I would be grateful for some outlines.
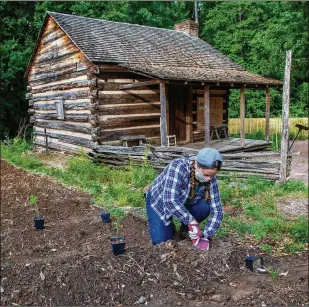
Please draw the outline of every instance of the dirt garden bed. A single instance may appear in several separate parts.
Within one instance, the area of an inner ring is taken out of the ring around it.
[[[308,304],[308,265],[307,253],[292,256],[278,257],[264,255],[264,262],[279,273],[288,273],[273,281],[272,274],[253,273],[244,267],[244,260],[247,254],[258,254],[256,247],[240,245],[232,236],[223,240],[216,239],[210,252],[206,253],[193,249],[188,241],[173,241],[157,247],[151,247],[146,224],[131,216],[127,217],[120,232],[127,237],[127,247],[125,255],[112,256],[109,240],[110,229],[108,224],[100,222],[99,209],[92,206],[90,198],[87,194],[68,188],[45,177],[24,172],[2,161],[1,166],[1,305],[46,305],[51,306],[68,305],[136,305],[141,296],[145,297],[148,305],[200,306],[237,305],[278,305],[287,306]],[[46,220],[46,227],[44,231],[36,231],[33,226],[33,211],[26,204],[26,199],[31,194],[37,195],[39,207]]]

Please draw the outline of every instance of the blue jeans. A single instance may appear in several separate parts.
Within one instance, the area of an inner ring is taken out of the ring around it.
[[[175,233],[175,226],[173,222],[166,227],[163,222],[159,217],[157,213],[153,210],[150,204],[151,197],[151,193],[149,192],[146,199],[146,208],[148,219],[149,232],[152,240],[153,245],[155,245],[166,241],[172,239]],[[185,206],[191,214],[196,220],[199,223],[206,219],[210,213],[210,207],[207,201],[202,199],[195,203]],[[187,225],[184,225],[184,231],[188,231]]]

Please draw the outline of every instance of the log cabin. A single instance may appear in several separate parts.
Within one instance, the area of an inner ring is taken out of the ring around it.
[[[242,130],[241,135],[242,146],[245,146],[244,124],[245,112],[245,88],[266,89],[266,123],[269,122],[270,87],[282,87],[281,81],[250,73],[198,37],[198,24],[193,21],[186,21],[175,25],[174,30],[110,21],[52,12],[47,12],[25,74],[28,82],[28,92],[30,120],[34,125],[34,142],[36,146],[71,152],[90,152],[95,145],[122,145],[124,141],[143,139],[150,143],[167,146],[172,135],[179,145],[203,141],[208,145],[210,141],[214,127],[226,128],[228,120],[229,89],[239,89],[241,94],[240,109]],[[227,130],[223,129],[221,137],[227,136]]]

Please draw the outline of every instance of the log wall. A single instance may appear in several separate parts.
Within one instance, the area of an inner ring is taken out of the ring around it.
[[[46,140],[50,148],[78,153],[79,151],[89,152],[94,144],[98,141],[100,132],[98,116],[96,114],[98,111],[98,107],[91,96],[92,91],[97,90],[97,80],[96,75],[99,71],[74,44],[55,22],[51,17],[48,20],[40,40],[28,74],[28,86],[29,112],[31,115],[31,120],[34,124],[34,143],[38,146],[46,147]],[[60,102],[63,103],[64,119],[59,119],[57,113],[56,104]]]
[[[145,87],[138,87],[130,89],[120,89],[121,85],[136,83],[151,80],[144,77],[110,65],[101,65],[98,77],[98,90],[91,93],[99,106],[99,119],[101,132],[100,139],[101,143],[110,142],[118,142],[121,137],[137,135],[145,135],[147,138],[160,137],[160,103],[159,88],[158,84]]]

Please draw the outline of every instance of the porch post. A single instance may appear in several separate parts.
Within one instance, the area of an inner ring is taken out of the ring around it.
[[[209,85],[205,85],[204,88],[204,114],[205,132],[205,147],[209,147],[210,145],[210,94]]]
[[[166,117],[167,119],[166,112],[167,114],[166,97],[166,87],[165,83],[161,82],[160,83],[160,132],[161,142],[161,146],[166,146],[168,145],[167,134],[167,122]]]
[[[265,141],[268,142],[269,142],[270,132],[270,89],[268,86],[266,89],[266,103],[265,120]]]
[[[186,142],[191,143],[193,142],[193,123],[192,104],[192,87],[189,87],[188,92],[188,97],[186,117]]]
[[[240,96],[240,130],[241,146],[244,147],[245,147],[245,91],[244,87],[241,87]]]

